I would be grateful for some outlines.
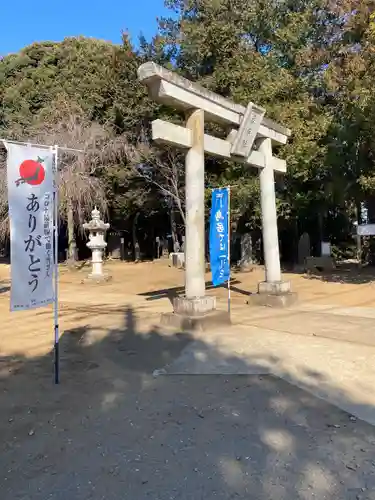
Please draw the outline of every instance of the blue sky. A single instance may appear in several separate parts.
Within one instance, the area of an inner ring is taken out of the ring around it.
[[[14,52],[35,41],[51,40],[59,41],[68,36],[76,36],[81,35],[103,39],[117,43],[121,41],[121,31],[125,30],[131,33],[133,41],[137,42],[137,36],[141,31],[148,38],[154,34],[156,27],[156,17],[169,14],[164,7],[164,0],[21,0],[0,0],[0,14],[1,18],[0,37],[0,55],[4,55]]]

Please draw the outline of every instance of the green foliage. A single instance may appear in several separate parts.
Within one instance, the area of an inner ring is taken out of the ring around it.
[[[332,241],[342,237],[344,226],[348,238],[355,205],[375,196],[374,152],[375,76],[375,0],[353,1],[307,0],[166,0],[173,16],[159,20],[158,33],[149,41],[141,37],[138,52],[132,47],[125,33],[121,46],[86,38],[69,38],[60,43],[36,43],[0,61],[0,135],[26,139],[41,120],[49,121],[49,110],[60,98],[80,106],[89,121],[97,122],[135,148],[150,139],[150,122],[157,117],[174,120],[178,117],[173,110],[159,106],[149,99],[146,87],[138,82],[137,69],[143,61],[152,60],[202,84],[214,91],[245,105],[251,100],[265,107],[269,116],[290,128],[293,134],[289,142],[274,153],[287,160],[288,173],[277,180],[279,227],[294,237],[296,231],[322,232],[318,220],[323,220]],[[107,159],[103,168],[96,174],[105,188],[112,219],[118,221],[133,220],[138,213],[157,214],[168,210],[165,179],[170,183],[172,169],[160,160],[164,156],[156,150],[148,158],[160,158],[154,165],[154,183],[137,174],[132,157],[124,153]],[[210,187],[232,184],[232,215],[237,228],[259,230],[260,222],[258,173],[252,168],[215,159],[206,159],[207,212],[208,214]],[[183,178],[178,174],[178,193],[183,187]],[[176,199],[171,196],[172,206],[176,209]]]
[[[69,38],[60,43],[36,43],[23,49],[20,53],[8,56],[0,61],[0,136],[23,140],[37,135],[52,145],[56,130],[56,109],[64,102],[84,112],[85,118],[93,123],[98,122],[112,129],[114,133],[121,134],[127,131],[127,140],[132,137],[136,139],[143,127],[147,127],[152,113],[156,106],[148,99],[145,87],[138,82],[136,73],[141,60],[133,50],[126,36],[124,36],[122,45],[118,46],[99,40],[83,38]],[[105,171],[99,173],[106,188],[111,211],[119,218],[130,217],[137,207],[147,207],[147,189],[141,188],[139,178],[134,181],[131,167],[127,169],[127,159],[125,155],[110,160]],[[60,129],[59,144],[63,140]],[[43,134],[39,132],[43,123]],[[75,141],[79,143],[80,139],[75,136]],[[87,142],[87,138],[81,138],[83,142]]]

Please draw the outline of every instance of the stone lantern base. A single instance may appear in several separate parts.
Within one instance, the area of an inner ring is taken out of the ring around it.
[[[91,273],[86,277],[86,278],[82,280],[82,283],[88,283],[103,284],[107,283],[112,280],[112,276],[106,273],[99,275]]]
[[[111,280],[112,278],[112,276],[107,273],[97,274],[90,273],[87,277],[88,280],[92,282],[96,282],[100,283],[103,282],[107,282]]]

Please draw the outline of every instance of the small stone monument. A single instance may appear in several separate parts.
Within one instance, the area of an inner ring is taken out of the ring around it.
[[[306,263],[306,259],[308,259],[311,255],[311,250],[310,237],[308,233],[304,232],[301,236],[299,240],[298,247],[298,265],[304,267]]]
[[[91,281],[101,282],[109,280],[111,278],[108,274],[103,272],[103,253],[107,245],[104,239],[105,234],[110,225],[102,220],[100,218],[100,213],[96,206],[92,212],[91,211],[92,218],[90,222],[83,224],[83,228],[89,232],[89,241],[86,246],[92,251],[92,270],[88,277]]]
[[[331,257],[331,246],[330,242],[326,242],[322,241],[321,244],[321,256]]]
[[[254,264],[254,262],[252,256],[253,251],[252,244],[252,237],[250,233],[246,233],[242,235],[241,236],[241,258],[239,263],[242,270],[250,270]]]
[[[179,269],[184,269],[185,265],[185,256],[184,252],[171,252],[169,258],[170,256],[171,267],[175,267]]]

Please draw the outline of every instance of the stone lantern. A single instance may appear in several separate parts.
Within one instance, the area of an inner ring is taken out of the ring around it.
[[[90,222],[83,224],[83,228],[89,232],[89,241],[86,246],[92,251],[92,270],[88,277],[90,280],[99,281],[107,281],[111,277],[103,271],[103,253],[107,245],[106,241],[104,239],[105,234],[110,225],[101,220],[99,210],[95,207],[93,211],[91,212],[92,218]]]

